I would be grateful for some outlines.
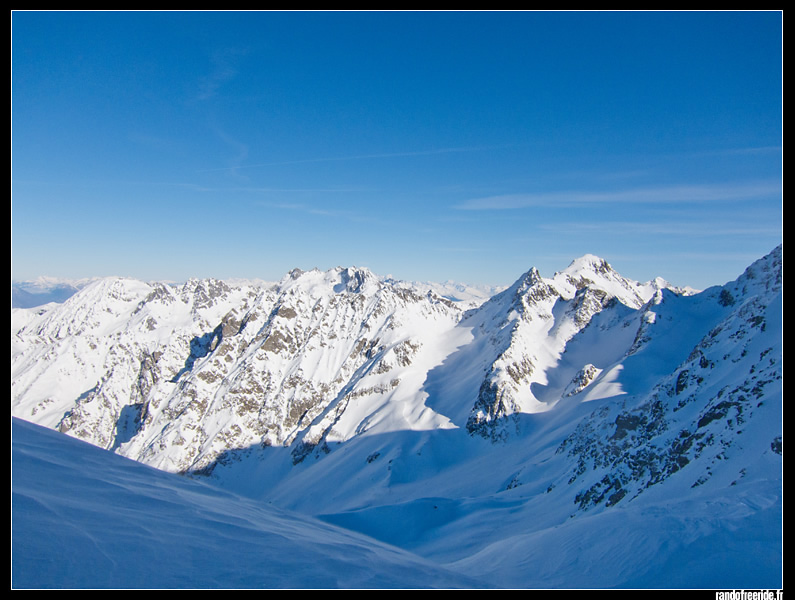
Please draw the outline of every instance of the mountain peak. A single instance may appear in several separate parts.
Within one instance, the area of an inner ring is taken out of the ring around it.
[[[614,271],[611,265],[604,259],[598,256],[591,254],[586,254],[576,259],[562,272],[571,275],[578,275],[587,272],[593,272],[602,274]]]
[[[350,292],[355,293],[362,292],[379,282],[379,278],[368,269],[364,267],[343,267],[339,266],[326,271],[322,271],[316,268],[306,271],[296,268],[283,277],[279,285],[282,289],[311,289],[318,286],[333,289],[334,293]]]

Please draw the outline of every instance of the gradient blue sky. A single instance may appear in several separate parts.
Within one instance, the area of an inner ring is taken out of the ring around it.
[[[359,265],[403,279],[509,284],[534,265],[547,277],[587,252],[604,257],[623,275],[644,281],[659,275],[676,284],[703,288],[730,280],[782,241],[782,13],[746,12],[291,13],[287,12],[12,12],[12,279],[21,280],[43,275],[72,278],[107,275],[178,281],[191,277],[280,279],[289,269]]]

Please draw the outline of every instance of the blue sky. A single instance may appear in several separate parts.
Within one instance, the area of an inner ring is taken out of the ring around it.
[[[291,13],[287,12],[12,12],[12,277],[18,281],[42,275],[71,278],[110,275],[177,281],[192,277],[280,279],[288,270],[357,265],[403,279],[509,284],[534,265],[547,277],[584,253],[601,255],[625,276],[644,281],[659,275],[676,284],[703,288],[730,280],[782,241],[782,13],[744,12]]]

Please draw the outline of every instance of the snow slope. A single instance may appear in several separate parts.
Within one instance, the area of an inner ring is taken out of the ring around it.
[[[539,518],[533,509],[517,499],[493,498],[478,502],[432,498],[380,509],[377,515],[367,515],[367,528],[400,544],[419,532],[443,547],[444,565],[357,533],[356,514],[329,519],[352,529],[337,527],[186,478],[153,469],[47,429],[14,419],[12,423],[12,588],[28,588],[526,588],[687,588],[692,587],[746,589],[781,588],[781,482],[752,477],[738,484],[731,502],[720,494],[666,499],[523,531],[522,523]],[[443,526],[437,512],[461,512],[460,522]],[[474,553],[472,537],[486,536],[486,545]]]
[[[159,471],[39,426],[12,419],[12,588],[385,588],[470,587],[483,585],[476,579],[438,567],[410,553],[308,517],[297,515],[179,476]]]

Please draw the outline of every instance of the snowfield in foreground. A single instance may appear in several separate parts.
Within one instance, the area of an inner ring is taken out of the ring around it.
[[[212,588],[465,587],[481,585],[475,579],[438,567],[410,553],[308,517],[298,515],[252,501],[190,479],[159,471],[39,426],[13,419],[12,484],[12,587],[17,588]]]
[[[652,587],[760,588],[781,587],[781,513],[780,481],[750,481],[739,485],[735,501],[708,497],[668,502],[601,514],[527,534],[511,535],[474,555],[447,565],[439,565],[371,538],[245,498],[181,476],[158,471],[39,426],[12,419],[12,586],[16,588],[293,588]],[[401,528],[403,518],[415,520],[421,506],[383,512],[381,527]],[[494,518],[509,518],[510,508],[494,501]],[[456,541],[466,544],[467,530],[458,531]]]

